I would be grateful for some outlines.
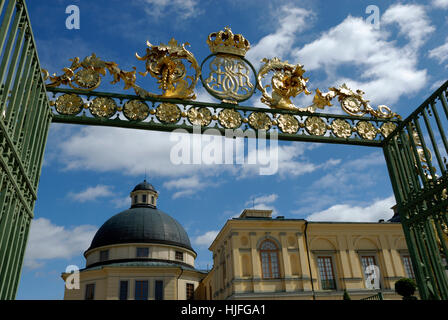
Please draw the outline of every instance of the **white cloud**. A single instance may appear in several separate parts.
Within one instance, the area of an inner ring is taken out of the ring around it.
[[[387,198],[376,200],[370,205],[364,207],[360,206],[352,206],[345,204],[340,204],[334,205],[327,209],[322,211],[316,212],[306,217],[306,220],[311,221],[324,221],[347,222],[376,222],[381,219],[388,220],[393,216],[393,212],[390,208],[395,205],[395,198],[391,196]]]
[[[91,170],[99,172],[121,172],[127,175],[142,175],[147,169],[155,176],[183,178],[193,179],[192,176],[198,175],[202,177],[215,176],[226,172],[240,179],[259,175],[261,168],[275,167],[278,160],[278,170],[272,174],[278,173],[281,177],[286,178],[291,176],[295,177],[311,172],[324,165],[327,166],[332,161],[321,164],[314,164],[307,161],[303,156],[305,151],[313,148],[313,144],[297,143],[289,145],[279,145],[268,143],[263,146],[264,141],[251,139],[229,139],[222,137],[215,137],[211,141],[207,135],[176,134],[152,131],[115,128],[96,127],[92,126],[73,131],[66,139],[57,142],[57,146],[51,145],[49,150],[59,156],[53,158],[65,165],[65,170]],[[193,155],[199,152],[203,159],[207,156],[206,147],[216,144],[215,149],[222,148],[222,163],[225,163],[225,155],[232,148],[234,157],[232,164],[203,164],[183,164],[177,165],[171,158],[174,146],[181,145],[190,155],[190,161],[193,162]],[[244,155],[245,163],[235,163],[237,150],[235,146],[238,141],[246,144],[255,143],[252,148],[247,148]],[[198,149],[193,144],[194,139],[201,141],[202,147]],[[255,164],[249,164],[248,159],[252,156],[256,158]],[[169,138],[173,136],[182,137],[181,141],[174,141]]]
[[[114,194],[111,190],[111,186],[102,185],[98,185],[94,187],[89,187],[83,191],[77,193],[71,192],[68,195],[72,200],[81,202],[81,203],[89,201],[93,201],[97,199],[97,198],[108,197],[113,196]]]
[[[433,0],[432,3],[432,5],[438,8],[442,8],[444,9],[448,8],[448,0]]]
[[[443,63],[448,60],[448,38],[447,38],[444,44],[429,51],[429,52],[428,56],[437,60],[440,64]]]
[[[390,6],[381,18],[381,23],[390,24],[397,23],[399,26],[400,34],[405,35],[409,40],[409,45],[415,48],[419,48],[424,43],[424,39],[435,30],[426,14],[425,9],[423,6],[412,4],[405,5],[401,4]]]
[[[162,185],[169,190],[173,189],[177,189],[180,191],[175,192],[172,197],[174,199],[188,196],[192,195],[206,187],[208,184],[200,181],[199,176],[192,176],[190,177],[177,179],[168,181]]]
[[[278,214],[278,213],[274,205],[273,205],[278,198],[278,194],[268,194],[270,195],[253,196],[251,200],[247,200],[245,204],[246,208],[250,208],[262,210],[272,210],[272,215],[274,216]],[[236,215],[232,217],[239,217],[240,214]]]
[[[394,103],[403,95],[413,93],[425,87],[428,80],[426,69],[421,70],[417,69],[418,59],[418,50],[429,33],[434,30],[422,6],[412,5],[397,5],[389,8],[383,15],[381,22],[381,27],[378,31],[370,24],[366,23],[363,18],[349,16],[338,25],[323,33],[320,38],[306,45],[294,53],[296,60],[305,65],[305,70],[324,70],[328,78],[324,81],[327,86],[341,85],[344,81],[354,89],[358,88],[366,92],[366,98],[378,104]],[[386,27],[397,23],[401,34],[407,35],[409,42],[401,48],[395,41],[388,41],[390,34]],[[344,66],[355,66],[360,75],[348,77],[337,69]]]
[[[210,246],[216,237],[218,235],[219,231],[213,230],[212,231],[208,231],[204,234],[201,235],[194,238],[193,242],[195,245],[202,246]]]
[[[170,13],[174,13],[178,18],[185,19],[193,17],[198,15],[202,12],[198,6],[198,2],[194,0],[141,0],[145,13],[155,19],[162,16],[166,15]]]
[[[314,16],[312,12],[302,8],[284,6],[280,8],[278,15],[278,24],[279,26],[274,33],[268,35],[259,40],[254,46],[253,44],[245,57],[254,65],[257,70],[260,65],[261,58],[270,58],[277,57],[285,59],[289,55],[295,39],[296,33],[304,30],[309,27]]]
[[[74,227],[70,229],[65,227],[52,224],[51,221],[45,218],[39,218],[32,221],[24,262],[24,265],[29,268],[37,268],[43,266],[46,260],[61,258],[69,259],[69,258],[81,255],[83,251],[87,249],[97,230],[97,228],[91,225],[82,225]]]

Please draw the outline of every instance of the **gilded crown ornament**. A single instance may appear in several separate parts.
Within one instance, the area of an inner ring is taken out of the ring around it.
[[[236,104],[242,101],[249,99],[253,94],[255,90],[255,86],[252,82],[252,78],[255,81],[256,72],[252,65],[244,57],[246,53],[250,48],[250,42],[240,34],[234,34],[229,27],[225,27],[223,31],[215,32],[210,34],[207,39],[207,43],[212,53],[202,64],[201,71],[205,62],[211,59],[208,65],[208,77],[204,80],[201,75],[201,80],[206,90],[214,97],[226,103]],[[203,75],[206,72],[202,71]]]
[[[211,33],[208,37],[207,42],[212,53],[224,53],[236,55],[244,57],[246,53],[250,48],[250,44],[248,40],[244,36],[240,34],[234,34],[229,27],[225,27],[223,31],[215,32]]]

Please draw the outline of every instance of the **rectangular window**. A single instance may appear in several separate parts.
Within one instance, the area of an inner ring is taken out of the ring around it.
[[[93,282],[92,284],[88,284],[86,285],[85,296],[85,300],[94,300],[95,285]]]
[[[153,206],[155,202],[154,201],[154,196],[151,196],[151,204],[153,204]]]
[[[181,261],[185,260],[183,258],[183,252],[177,251],[175,253],[175,259]]]
[[[144,281],[135,281],[135,300],[148,300],[148,281],[146,280]]]
[[[333,270],[332,259],[330,256],[319,256],[317,260],[318,262],[318,266],[320,277],[321,282],[321,286],[323,290],[335,290],[336,288],[336,283],[334,274]]]
[[[412,262],[410,258],[410,256],[406,255],[407,256],[403,256],[403,262],[407,278],[415,279],[415,275],[413,269]]]
[[[138,197],[136,196],[138,195],[134,196],[134,203],[135,205],[138,201]]]
[[[163,281],[161,280],[156,280],[155,283],[155,300],[163,300],[164,298]]]
[[[186,286],[186,299],[189,300],[193,300],[194,296],[194,284],[190,283],[187,283]]]
[[[143,203],[147,203],[147,195],[142,195],[142,201]]]
[[[147,258],[149,255],[149,248],[137,248],[137,254],[136,252],[137,257],[142,258]]]
[[[100,261],[105,261],[109,259],[109,250],[104,250],[100,251]]]
[[[127,300],[128,298],[128,281],[120,281],[120,285],[119,298],[121,300]]]

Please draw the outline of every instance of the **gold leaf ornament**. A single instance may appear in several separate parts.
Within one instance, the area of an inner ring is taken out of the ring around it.
[[[241,126],[242,120],[240,113],[234,110],[230,109],[224,109],[219,113],[218,118],[219,123],[225,128],[228,129],[235,129]]]
[[[340,119],[336,119],[332,122],[331,127],[331,129],[334,134],[338,137],[343,138],[349,138],[352,134],[352,128],[350,124],[345,120]]]
[[[297,119],[293,116],[288,114],[283,114],[278,118],[277,123],[278,121],[278,126],[281,130],[283,132],[289,134],[294,134],[298,131],[299,127],[299,123]]]
[[[55,102],[55,106],[56,110],[59,114],[66,115],[74,115],[78,114],[82,110],[84,102],[83,102],[82,98],[75,94],[65,94],[58,97]]]
[[[261,112],[253,112],[255,113],[251,113],[248,120],[249,120],[249,125],[253,128],[257,130],[269,130],[272,124],[271,118],[266,114]]]
[[[207,108],[201,107],[203,108],[195,108],[193,107],[188,110],[187,116],[191,124],[195,125],[204,126],[208,126],[212,120],[212,116],[211,111]]]
[[[310,134],[319,136],[324,135],[327,130],[327,128],[325,122],[321,118],[313,116],[314,117],[308,117],[305,121],[305,127],[308,133]]]
[[[117,105],[115,101],[113,99],[106,97],[96,97],[92,102],[89,108],[91,113],[96,117],[105,118],[109,118],[114,115],[117,109]]]
[[[364,121],[359,121],[356,126],[357,130],[361,137],[370,140],[374,140],[377,135],[377,130],[373,125],[372,123]]]
[[[149,108],[146,103],[143,102],[138,100],[133,100],[126,102],[126,103],[123,108],[123,112],[126,117],[130,120],[137,121],[141,121],[145,119],[146,119],[149,114]]]
[[[156,112],[156,116],[159,120],[160,121],[164,123],[176,123],[180,120],[181,114],[181,112],[178,106],[174,104],[168,103],[162,103],[157,107]]]

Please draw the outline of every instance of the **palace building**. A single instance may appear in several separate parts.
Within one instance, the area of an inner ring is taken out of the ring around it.
[[[341,299],[345,289],[353,299],[365,298],[381,292],[384,299],[402,299],[394,291],[394,282],[403,277],[414,278],[413,271],[401,224],[394,219],[375,223],[331,222],[314,222],[301,219],[290,219],[280,216],[273,218],[270,210],[245,209],[239,217],[227,221],[209,248],[213,255],[213,268],[209,271],[197,270],[194,265],[196,254],[184,229],[175,219],[157,208],[158,191],[145,180],[131,191],[131,208],[113,216],[100,227],[85,253],[86,267],[80,271],[80,288],[76,290],[65,289],[64,299],[134,300],[153,300],[164,299],[173,300],[196,299],[207,300],[242,299]],[[62,277],[65,281],[70,274],[63,272]]]

